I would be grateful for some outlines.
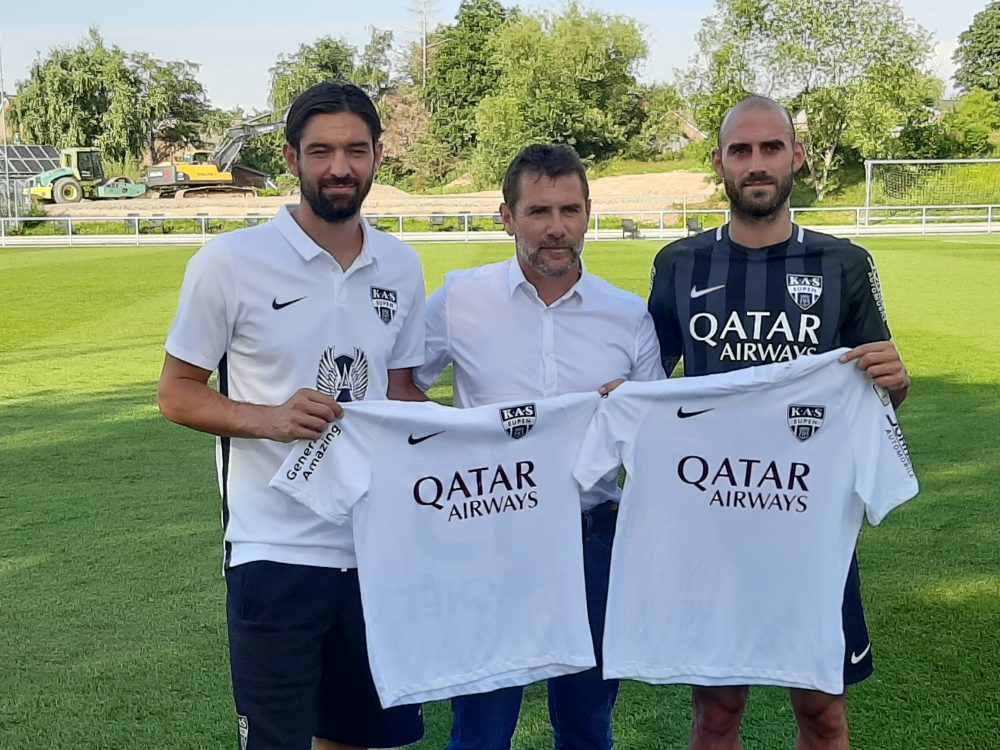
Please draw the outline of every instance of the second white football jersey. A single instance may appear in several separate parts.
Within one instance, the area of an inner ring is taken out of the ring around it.
[[[625,383],[601,404],[589,428],[574,472],[584,487],[597,480],[610,468],[623,462],[628,474],[615,541],[603,650],[604,676],[660,683],[715,685],[766,684],[843,693],[844,642],[841,609],[848,567],[865,512],[873,525],[919,491],[906,444],[887,395],[853,364],[839,364],[841,351],[723,374],[648,383]]]
[[[319,440],[298,443],[270,484],[337,524],[352,517],[371,668],[380,699],[384,707],[489,691],[582,671],[596,665],[587,614],[582,553],[580,492],[571,470],[580,440],[600,398],[595,393],[455,410],[432,403],[366,402],[346,405],[343,419],[331,425]]]

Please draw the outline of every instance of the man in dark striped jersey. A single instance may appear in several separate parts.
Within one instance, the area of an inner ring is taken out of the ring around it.
[[[853,348],[841,361],[853,361],[887,391],[895,408],[905,399],[911,381],[890,336],[876,268],[870,254],[850,241],[803,229],[791,222],[789,204],[793,176],[802,166],[806,155],[787,110],[769,98],[751,97],[737,104],[723,120],[713,158],[714,171],[723,179],[731,207],[730,224],[671,244],[661,250],[654,261],[649,307],[656,328],[665,370],[669,375],[682,359],[685,376],[724,372],[759,364],[785,361],[846,346]],[[692,750],[740,750],[740,725],[748,695],[748,686],[695,686]],[[849,747],[845,696],[792,689],[791,699],[799,729],[797,750],[841,750]],[[865,622],[855,558],[846,581],[843,608],[845,685],[863,681],[873,672],[871,648]]]

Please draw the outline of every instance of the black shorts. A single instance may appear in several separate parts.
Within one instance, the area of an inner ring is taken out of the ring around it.
[[[260,561],[229,568],[226,573],[228,591],[227,608],[232,677],[241,750],[310,750],[313,735],[347,745],[376,748],[394,747],[414,742],[423,736],[422,708],[417,704],[382,709],[370,674],[357,569],[324,568]]]
[[[845,586],[842,608],[842,619],[845,644],[844,667],[844,686],[860,683],[869,677],[874,672],[872,649],[861,597],[861,587],[856,552],[852,557]]]

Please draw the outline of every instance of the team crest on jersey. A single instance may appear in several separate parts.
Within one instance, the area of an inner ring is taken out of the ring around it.
[[[388,325],[393,319],[398,308],[398,291],[371,286],[370,286],[372,303],[376,313],[384,324]]]
[[[819,275],[786,274],[786,288],[793,301],[803,310],[808,310],[819,300],[823,289],[823,277]]]
[[[319,363],[317,379],[317,390],[333,397],[340,402],[347,402],[363,400],[368,386],[368,360],[363,350],[355,347],[353,357],[346,355],[337,355],[334,347],[329,347],[323,355]]]
[[[245,715],[238,715],[238,731],[240,747],[240,750],[247,750],[248,736],[249,732],[248,719]]]
[[[826,407],[814,405],[789,405],[787,411],[787,421],[792,434],[801,441],[805,441],[812,437],[822,426],[825,416]]]
[[[513,406],[500,408],[500,417],[503,428],[512,439],[520,439],[530,431],[536,422],[536,408],[534,403]]]

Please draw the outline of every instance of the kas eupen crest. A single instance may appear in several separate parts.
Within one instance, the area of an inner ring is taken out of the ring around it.
[[[819,430],[823,423],[826,410],[826,406],[808,405],[789,405],[787,409],[787,421],[792,434],[801,441],[808,440]]]
[[[368,384],[368,360],[363,350],[355,347],[353,357],[346,355],[337,356],[334,347],[329,347],[323,355],[319,363],[317,379],[317,390],[333,397],[339,402],[359,401],[364,399]]]
[[[536,408],[534,403],[518,405],[500,408],[499,412],[502,426],[511,438],[520,439],[530,431],[536,422]]]
[[[819,300],[823,289],[823,277],[819,275],[786,274],[786,288],[793,301],[803,310],[808,310]]]
[[[398,291],[371,286],[370,286],[372,303],[376,313],[385,325],[389,325],[393,319],[398,308]]]

